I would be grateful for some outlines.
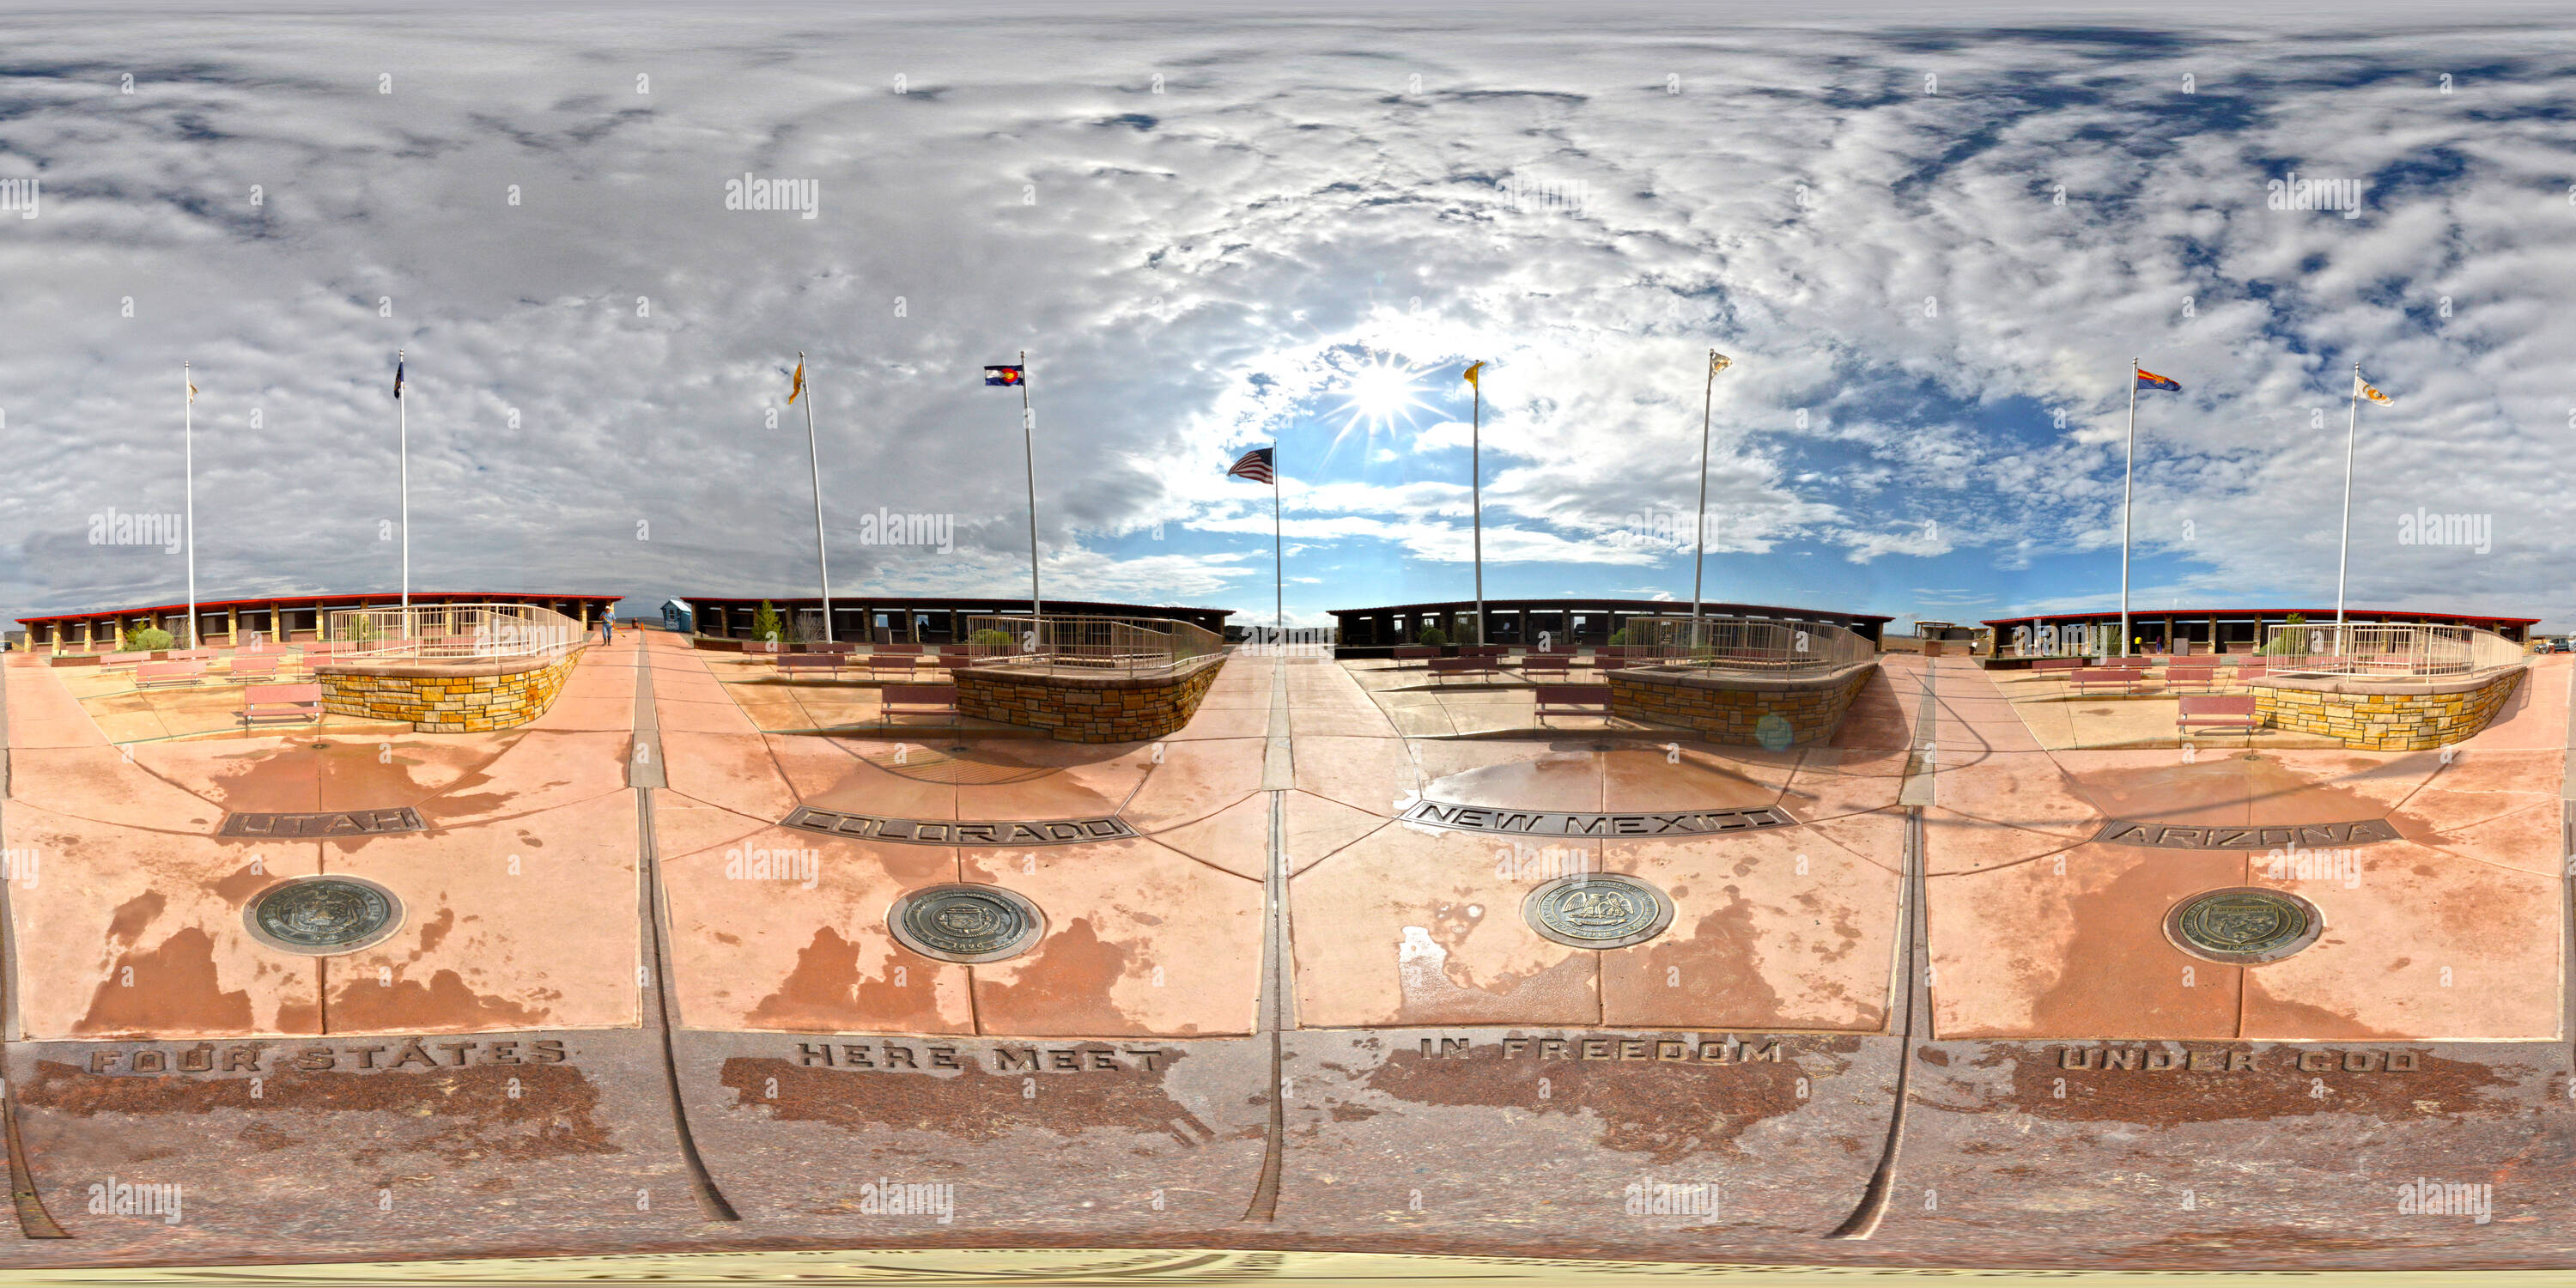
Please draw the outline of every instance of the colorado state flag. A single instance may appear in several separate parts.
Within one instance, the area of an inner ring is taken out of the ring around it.
[[[2140,369],[2135,369],[2136,389],[2153,389],[2171,392],[2181,392],[2181,386],[2174,380]]]
[[[983,368],[985,386],[1015,386],[1024,383],[1024,368],[1016,365],[988,365]]]

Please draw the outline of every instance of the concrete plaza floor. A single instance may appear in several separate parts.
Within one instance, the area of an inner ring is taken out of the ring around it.
[[[1953,659],[1889,654],[1829,742],[1770,753],[1598,716],[1536,722],[1528,685],[1437,685],[1383,664],[1237,653],[1186,729],[1158,742],[1091,747],[956,721],[920,728],[883,720],[870,684],[799,679],[653,631],[589,649],[543,720],[502,734],[425,735],[397,727],[221,730],[213,698],[144,694],[13,654],[6,662],[6,1071],[23,1230],[0,1265],[830,1244],[1309,1247],[1772,1262],[2330,1267],[2552,1263],[2576,1252],[2555,1229],[2576,1188],[2565,1007],[2567,660],[2539,659],[2495,725],[2451,751],[2382,755],[2276,741],[2156,745],[2149,703],[2095,704]],[[248,933],[244,909],[277,881],[320,873],[368,877],[401,897],[403,926],[376,947],[322,959],[276,952]],[[2187,957],[2161,931],[2178,900],[2234,885],[2292,890],[2323,911],[2324,934],[2296,956],[2250,968]],[[886,923],[898,895],[952,882],[1009,890],[1043,911],[1042,935],[1020,956],[968,965],[917,954]],[[1572,948],[1533,930],[1523,905],[1552,880],[1595,873],[1642,879],[1671,900],[1670,928],[1625,948]],[[2151,846],[2107,838],[2124,821],[2182,830],[2380,824],[2353,844],[2264,849]],[[228,816],[410,810],[419,829],[285,841],[222,836]],[[2422,1222],[2379,1197],[2432,1175],[2494,1185],[2493,1221]],[[92,1207],[91,1185],[183,1185],[184,1220]],[[1100,839],[958,845],[944,827],[1098,823]],[[1723,1197],[1657,1205],[1675,1184]]]

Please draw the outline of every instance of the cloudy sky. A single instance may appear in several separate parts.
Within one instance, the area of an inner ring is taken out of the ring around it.
[[[1471,593],[1468,361],[1487,360],[1482,430],[1487,595],[1689,596],[1706,350],[1736,361],[1713,385],[1708,596],[1958,620],[2117,602],[2129,360],[2183,384],[2138,402],[2134,590],[2138,606],[2332,603],[2352,364],[2396,399],[2361,414],[2350,548],[2353,603],[2576,619],[2576,502],[2562,485],[2576,459],[2576,43],[2549,7],[2197,8],[1484,5],[1001,7],[634,5],[610,11],[451,7],[407,15],[15,8],[0,53],[0,181],[35,179],[35,209],[0,209],[0,616],[181,598],[185,559],[97,520],[182,509],[181,363],[194,362],[199,595],[390,589],[398,579],[394,351],[407,350],[414,586],[631,593],[810,593],[815,546],[803,407],[784,404],[797,351],[808,354],[835,586],[842,594],[1024,592],[1029,532],[1018,395],[981,386],[980,366],[1030,353],[1042,569],[1051,595],[1270,610],[1272,496],[1222,472],[1247,447],[1280,445],[1289,616]],[[878,511],[951,516],[949,547],[869,544]],[[745,177],[812,194],[806,211],[727,209]],[[2461,545],[2408,541],[2417,513],[2470,516]],[[2270,184],[2297,176],[2342,209],[2275,209]]]

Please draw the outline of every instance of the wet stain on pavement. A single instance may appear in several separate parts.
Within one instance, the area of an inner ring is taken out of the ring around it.
[[[472,992],[455,970],[438,970],[426,984],[416,980],[397,979],[388,986],[370,971],[344,983],[330,1000],[328,1020],[332,1033],[375,1031],[454,1033],[539,1028],[548,1017],[547,1011]]]
[[[130,949],[120,954],[94,993],[88,1012],[71,1029],[76,1036],[173,1035],[244,1032],[251,1027],[252,1009],[248,991],[223,991],[217,976],[211,935],[195,925],[176,932],[150,952],[136,953],[130,947],[160,907],[160,897],[153,893],[121,907],[111,932]],[[129,912],[140,918],[129,923]]]
[[[837,1032],[859,1030],[910,1031],[950,1027],[939,1013],[933,981],[942,964],[896,949],[896,961],[906,965],[906,984],[898,986],[891,977],[863,978],[857,965],[861,947],[827,926],[817,929],[813,943],[799,951],[797,964],[779,986],[755,1006],[744,1021],[748,1027],[796,1032]]]
[[[1029,956],[1009,964],[1017,970],[1011,983],[986,980],[978,970],[975,985],[977,1010],[987,1033],[1046,1035],[1121,1035],[1146,1033],[1147,1029],[1118,1009],[1111,1001],[1111,990],[1127,971],[1129,948],[1100,939],[1090,918],[1076,917],[1059,932],[1047,936]],[[1183,1026],[1176,1032],[1193,1034],[1196,1026]]]

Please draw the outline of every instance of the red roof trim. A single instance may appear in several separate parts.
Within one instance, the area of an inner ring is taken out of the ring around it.
[[[275,605],[297,608],[318,607],[324,604],[390,600],[399,605],[401,592],[316,595],[284,595],[198,602],[198,612],[235,607],[265,608]],[[493,592],[413,591],[412,600],[435,599],[464,602],[479,601],[516,602],[547,599],[558,599],[613,603],[630,596],[549,592]],[[161,613],[186,613],[188,605],[183,601],[168,604],[125,607],[17,618],[21,625],[90,620]]]

